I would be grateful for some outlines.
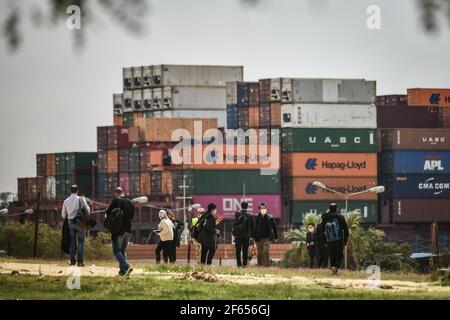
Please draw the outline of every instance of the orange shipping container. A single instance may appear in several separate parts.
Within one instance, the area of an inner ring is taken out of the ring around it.
[[[288,178],[289,191],[292,196],[292,200],[305,200],[309,201],[320,200],[340,200],[343,199],[331,192],[320,188],[313,185],[314,181],[316,181],[314,177],[308,178],[298,177],[296,178]],[[354,193],[363,191],[373,187],[377,186],[377,177],[365,178],[355,178],[351,177],[333,178],[323,177],[325,178],[320,178],[320,182],[327,186],[328,188],[347,195]],[[373,193],[365,193],[349,198],[352,200],[377,200],[377,194]]]
[[[281,126],[281,103],[277,103],[271,103],[270,106],[271,120],[270,118],[271,124],[271,126]]]
[[[249,106],[248,110],[249,114],[249,128],[258,128],[259,126],[259,106]]]
[[[150,153],[150,162],[152,166],[162,166],[163,164],[163,150],[151,150]]]
[[[162,194],[171,194],[173,189],[172,178],[172,172],[170,171],[162,171],[161,180],[162,180],[161,183],[162,183],[161,188]]]
[[[139,127],[129,127],[128,130],[128,141],[131,143],[140,142],[140,132]]]
[[[351,176],[358,177],[373,177],[377,176],[377,157],[376,153],[285,153],[282,157],[283,174],[286,176],[295,177],[342,177]]]
[[[56,174],[56,154],[47,154],[46,157],[46,170],[47,176],[55,176]]]
[[[123,115],[119,116],[114,116],[114,126],[123,126]]]
[[[135,122],[139,120],[137,119],[142,119],[143,117],[143,112],[133,112],[133,123],[137,123]]]
[[[450,89],[444,89],[414,88],[412,89],[408,89],[407,92],[408,106],[415,106],[428,107],[433,106],[446,107],[450,107]]]
[[[112,150],[108,150],[107,153],[107,172],[109,173],[113,173],[118,172],[118,150],[116,149]]]
[[[143,195],[150,195],[151,193],[151,176],[150,172],[141,172],[140,175],[140,194]]]

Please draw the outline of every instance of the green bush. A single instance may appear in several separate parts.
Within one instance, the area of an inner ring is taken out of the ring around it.
[[[292,268],[307,267],[309,264],[309,257],[306,246],[307,245],[301,244],[297,246],[293,246],[290,250],[286,251],[284,255],[279,264],[280,267],[287,268]]]

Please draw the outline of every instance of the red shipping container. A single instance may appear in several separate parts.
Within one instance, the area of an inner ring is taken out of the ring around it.
[[[249,105],[258,105],[259,103],[259,83],[249,83]]]
[[[123,115],[119,116],[114,116],[114,120],[113,122],[114,126],[123,126]]]
[[[269,128],[271,124],[271,115],[270,104],[268,103],[262,103],[260,104],[259,113],[259,127],[262,128]]]
[[[270,102],[271,98],[271,80],[269,79],[259,80],[259,102],[261,103],[266,102]]]
[[[259,126],[259,106],[251,106],[248,108],[249,118],[249,128],[258,128]]]
[[[281,126],[281,103],[274,102],[276,103],[270,103],[270,110],[271,116],[270,121],[271,127]]]
[[[164,154],[163,150],[151,150],[150,155],[150,162],[152,166],[162,166],[163,164],[163,154]]]
[[[142,195],[150,195],[151,193],[151,173],[149,172],[141,172],[140,175],[140,188],[139,193]]]
[[[384,106],[378,107],[377,105],[377,127],[380,128],[439,128],[439,110],[436,108],[410,107],[406,106]]]
[[[112,150],[108,150],[107,153],[107,172],[110,173],[117,173],[118,171],[118,150],[116,149]]]

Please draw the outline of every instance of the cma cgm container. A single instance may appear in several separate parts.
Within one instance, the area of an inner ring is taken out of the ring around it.
[[[261,195],[257,194],[246,194],[245,196],[241,194],[226,194],[222,195],[206,195],[194,196],[193,201],[195,203],[201,204],[205,209],[209,203],[216,203],[218,214],[226,219],[230,220],[235,218],[235,213],[241,209],[240,204],[244,201],[248,203],[248,211],[254,213],[258,212],[258,206],[262,201],[266,204],[268,212],[276,219],[281,219],[281,202],[280,195],[276,194],[272,195],[268,194]]]
[[[427,107],[431,106],[446,107],[450,107],[450,89],[441,89],[437,88],[433,89],[429,88],[415,88],[407,90],[408,98],[408,106],[416,106]]]
[[[450,145],[450,129],[408,129],[399,128],[395,129],[382,129],[378,130],[378,135],[381,142],[382,150],[448,150]]]
[[[447,209],[450,208],[450,199],[431,199],[433,200],[425,199],[394,199],[392,208],[393,210],[393,223],[421,223],[444,222],[450,222],[450,216]]]
[[[291,207],[291,224],[303,223],[304,215],[309,213],[319,215],[325,213],[329,207],[330,201],[293,201]],[[360,213],[362,218],[362,222],[369,224],[376,224],[378,220],[378,216],[377,201],[348,201],[348,211],[355,211]],[[339,212],[344,213],[345,211],[345,201],[333,201],[337,204]]]
[[[197,86],[220,87],[225,87],[227,82],[239,81],[243,81],[243,66],[217,66],[195,65],[153,65],[153,86]]]
[[[351,177],[373,177],[377,176],[377,153],[284,153],[282,156],[282,168],[284,176],[297,177]]]
[[[283,184],[287,184],[289,190],[287,191],[291,196],[292,200],[314,201],[319,200],[336,200],[336,194],[326,190],[317,187],[312,184],[316,181],[315,177],[305,178],[297,177],[299,178],[288,178],[284,180]],[[365,178],[341,177],[343,178],[321,178],[320,181],[330,189],[331,189],[346,195],[367,190],[370,188],[377,186],[377,177]],[[370,200],[377,201],[377,194],[373,193],[365,193],[352,197],[352,200]]]
[[[427,198],[431,199],[442,198],[450,198],[450,175],[441,175],[435,174],[433,175],[426,174],[422,175],[397,175],[393,177],[393,185],[392,192],[394,198]]]
[[[243,193],[248,194],[280,194],[280,177],[278,173],[274,175],[261,175],[261,170],[194,170],[194,195],[217,194],[239,194]]]
[[[377,152],[376,133],[375,129],[332,129],[298,128],[283,128],[281,132],[282,138],[282,150],[288,152]]]
[[[378,107],[377,105],[377,127],[380,128],[439,128],[439,110],[436,108],[408,107],[410,106],[388,106]]]
[[[292,79],[293,103],[343,103],[348,104],[352,103],[361,104],[370,104],[375,102],[376,94],[376,81],[367,81],[363,79]]]
[[[376,109],[375,105],[345,104],[284,104],[281,108],[281,127],[310,128],[376,128],[377,124]]]
[[[384,173],[405,174],[450,174],[450,151],[394,151],[383,154],[382,161],[383,159],[383,168]]]

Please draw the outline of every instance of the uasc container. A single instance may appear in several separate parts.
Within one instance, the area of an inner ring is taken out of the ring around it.
[[[448,150],[450,145],[450,129],[415,129],[398,128],[394,129],[380,129],[379,134],[381,141],[382,150]]]

